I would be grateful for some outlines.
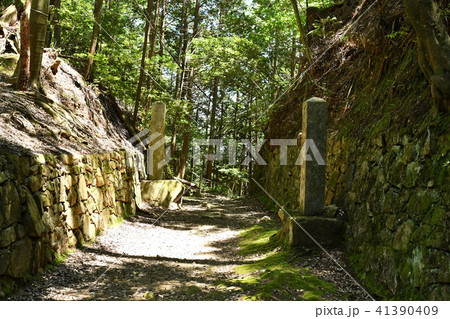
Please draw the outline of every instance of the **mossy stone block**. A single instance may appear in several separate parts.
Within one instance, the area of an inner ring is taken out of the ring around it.
[[[31,266],[32,258],[32,244],[30,239],[26,238],[14,243],[11,248],[11,257],[9,265],[9,272],[13,278],[21,278],[26,275],[29,274]]]
[[[20,221],[22,209],[21,206],[21,202],[18,191],[16,187],[13,182],[8,182],[2,187],[0,187],[0,215],[3,215],[2,219],[6,227],[19,221]]]
[[[27,198],[25,208],[25,213],[23,219],[24,223],[28,230],[28,235],[31,237],[40,237],[45,230],[39,209],[35,199],[31,193],[27,192]],[[44,198],[45,196],[43,195],[39,198]],[[45,206],[47,207],[51,205]]]
[[[152,205],[160,206],[168,208],[172,202],[182,193],[184,189],[183,185],[178,182],[174,180],[158,180],[156,181],[145,181],[141,182],[141,192],[142,200]]]
[[[4,248],[8,246],[13,243],[16,239],[16,235],[15,230],[13,226],[12,226],[5,229],[1,230],[0,235],[0,248]]]
[[[290,247],[294,247],[312,249],[319,248],[318,243],[323,247],[337,247],[342,243],[344,228],[344,222],[341,220],[330,218],[310,216],[305,216],[289,217],[285,216],[283,223],[283,227],[278,234],[278,238],[282,240],[284,244]]]
[[[393,244],[393,248],[396,250],[406,250],[408,247],[410,243],[411,235],[413,231],[414,227],[414,224],[412,220],[408,220],[399,227],[396,232],[394,237]]]

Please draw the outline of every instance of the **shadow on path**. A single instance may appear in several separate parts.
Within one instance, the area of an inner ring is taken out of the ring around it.
[[[65,262],[46,272],[42,277],[16,293],[10,300],[210,300],[238,300],[244,293],[220,286],[220,282],[236,277],[235,266],[251,263],[251,261],[245,261],[238,251],[238,235],[241,230],[257,223],[260,218],[269,214],[257,201],[250,199],[232,200],[220,197],[207,196],[203,199],[185,199],[182,210],[165,212],[158,208],[152,212],[161,217],[155,225],[155,216],[140,212],[123,223],[106,231],[91,245],[83,247],[69,256]]]

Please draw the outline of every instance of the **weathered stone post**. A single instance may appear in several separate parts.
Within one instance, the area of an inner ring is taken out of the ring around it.
[[[322,215],[325,202],[326,164],[327,120],[328,116],[327,103],[323,99],[313,98],[304,103],[303,108],[302,121],[302,146],[297,165],[301,165],[300,174],[300,209],[298,214],[285,214],[286,210],[280,210],[279,215],[283,222],[283,227],[278,234],[278,238],[285,242],[288,246],[311,249],[319,245],[323,247],[337,247],[341,242],[344,229],[344,222],[340,219]]]
[[[326,153],[327,131],[328,106],[325,100],[318,98],[312,98],[303,103],[302,122],[302,130],[300,163],[301,167],[300,186],[300,213],[304,216],[317,216],[322,212],[325,200]]]
[[[152,105],[152,112],[150,128],[150,137],[145,141],[149,141],[147,152],[147,171],[150,180],[141,181],[141,191],[142,201],[148,204],[169,208],[171,204],[181,198],[184,194],[184,188],[183,184],[176,180],[164,180],[164,167],[166,162],[165,145],[165,127],[166,105],[160,102],[157,102]]]
[[[164,180],[164,172],[165,150],[164,144],[165,140],[165,128],[166,106],[163,102],[155,102],[152,106],[152,111],[150,128],[151,132],[148,153],[148,173],[150,180]]]

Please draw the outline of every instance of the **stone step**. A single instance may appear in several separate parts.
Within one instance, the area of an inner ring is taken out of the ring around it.
[[[280,214],[283,224],[282,229],[275,235],[277,239],[282,241],[284,245],[290,247],[312,249],[319,248],[318,243],[325,248],[339,247],[343,240],[345,225],[344,221],[338,219],[326,217],[308,216],[299,216],[282,213]]]

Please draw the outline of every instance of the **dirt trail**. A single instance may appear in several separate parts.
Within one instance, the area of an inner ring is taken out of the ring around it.
[[[255,262],[240,255],[238,245],[239,239],[238,234],[244,229],[259,223],[264,216],[269,216],[274,222],[278,223],[276,216],[272,216],[253,200],[234,200],[210,196],[203,200],[195,199],[185,200],[183,210],[179,211],[157,212],[160,217],[155,225],[155,217],[148,214],[141,213],[106,231],[92,244],[84,247],[71,254],[65,262],[44,273],[42,277],[16,293],[9,300],[240,300],[251,293],[247,288],[218,284],[240,278],[235,270],[236,266]],[[330,282],[347,283],[337,294],[325,296],[329,299],[346,299],[351,296],[358,300],[361,294],[355,286],[336,272],[336,268],[319,255],[297,261],[303,264],[313,264],[318,276]]]

